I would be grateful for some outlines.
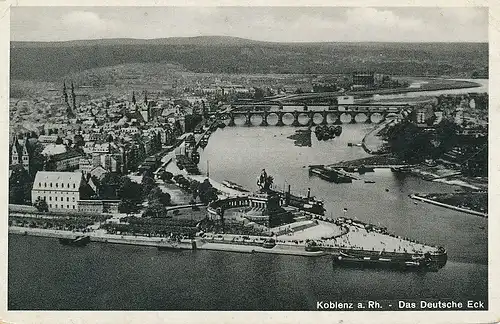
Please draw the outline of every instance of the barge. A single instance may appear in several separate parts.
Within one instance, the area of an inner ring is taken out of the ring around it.
[[[228,188],[243,192],[248,192],[250,191],[246,189],[242,186],[236,183],[227,180],[223,180],[221,184]]]
[[[390,268],[406,270],[420,270],[436,272],[446,264],[447,260],[447,254],[444,248],[439,248],[437,252],[433,253],[428,252],[424,254],[402,253],[389,252],[363,251],[348,249],[339,249],[331,252],[334,264],[351,267],[370,268]]]
[[[327,181],[337,183],[352,183],[352,178],[348,176],[342,174],[333,169],[326,169],[323,167],[311,166],[309,169],[309,174],[311,175],[315,175]]]
[[[59,242],[64,245],[81,247],[86,246],[89,242],[90,244],[90,236],[78,236],[74,238],[59,238]]]

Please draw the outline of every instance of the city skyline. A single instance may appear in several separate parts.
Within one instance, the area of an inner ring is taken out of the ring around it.
[[[153,7],[13,7],[11,11],[11,41],[59,41],[122,38],[151,39],[177,37],[212,36],[229,36],[269,42],[488,42],[488,9],[484,7],[439,8],[421,7]]]

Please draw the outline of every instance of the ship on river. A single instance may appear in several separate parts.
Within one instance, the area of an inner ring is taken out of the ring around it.
[[[90,236],[76,236],[78,237],[70,238],[59,238],[59,242],[64,245],[74,246],[81,247],[86,246],[89,242],[90,244]]]

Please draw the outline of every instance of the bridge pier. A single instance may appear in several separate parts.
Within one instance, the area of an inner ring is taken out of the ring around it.
[[[283,117],[284,113],[282,112],[278,112],[277,114],[278,118],[278,122],[277,122],[276,126],[284,126],[283,119]]]
[[[385,114],[380,115],[382,116],[382,118],[379,123],[381,123],[385,121],[386,120],[387,114],[383,113]]]
[[[327,119],[328,113],[327,111],[323,111],[322,114],[322,123],[321,121],[320,125],[327,125],[328,123]]]
[[[232,126],[231,127],[236,125],[235,122],[234,118],[234,114],[231,112],[230,112],[229,116],[230,122],[229,120],[228,126]]]
[[[300,126],[298,119],[299,115],[300,114],[296,111],[294,111],[293,116],[294,119],[292,123],[292,126],[296,127]]]
[[[247,111],[246,115],[244,116],[246,117],[245,124],[243,125],[248,126],[252,126],[251,120],[251,116],[250,111]]]
[[[356,113],[352,113],[350,114],[351,118],[351,119],[349,123],[352,124],[356,124],[356,120],[355,118],[357,114]]]
[[[267,112],[264,112],[262,116],[262,120],[260,126],[268,126],[267,118],[268,114]]]
[[[366,116],[367,118],[365,122],[367,124],[371,124],[372,122],[371,118],[372,114],[370,113],[366,113]]]
[[[309,119],[309,120],[307,124],[307,126],[313,126],[315,125],[314,120],[314,114],[315,114],[313,110],[311,113],[310,111],[307,115]]]

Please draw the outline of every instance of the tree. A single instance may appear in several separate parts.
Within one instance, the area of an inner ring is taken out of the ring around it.
[[[46,201],[40,197],[38,197],[34,203],[33,205],[38,211],[43,212],[48,212],[48,205]]]
[[[162,217],[166,216],[167,211],[164,205],[162,204],[158,201],[152,201],[154,202],[150,203],[144,212],[144,216],[151,217]]]
[[[151,190],[156,187],[156,184],[152,174],[150,171],[145,171],[143,174],[141,183],[142,189],[142,197],[147,197]]]
[[[123,200],[119,202],[118,208],[119,212],[123,213],[130,214],[136,211],[137,211],[137,205],[132,202],[133,201],[127,200]]]
[[[61,137],[57,137],[55,144],[58,145],[63,144],[63,141]]]
[[[33,183],[31,182],[33,181],[28,172],[21,164],[13,166],[11,175],[9,179],[9,204],[25,204],[26,202],[31,200],[31,191]]]
[[[111,173],[106,173],[99,183],[99,195],[101,199],[115,199],[119,198],[118,195],[118,191],[122,184],[123,180],[119,174],[110,172]]]
[[[82,147],[86,144],[85,143],[83,136],[80,134],[78,134],[74,136],[75,147]]]
[[[152,191],[148,194],[147,199],[149,204],[151,204],[155,202],[158,202],[163,205],[170,205],[170,202],[171,198],[169,194],[164,192],[160,189],[160,188],[156,187],[151,190]]]
[[[254,99],[256,100],[260,100],[264,99],[265,94],[263,89],[257,87],[253,89],[255,89],[254,95]]]
[[[206,205],[213,201],[217,200],[218,199],[217,190],[214,188],[212,186],[208,179],[205,179],[199,186],[198,192],[201,202]]]
[[[170,182],[172,180],[173,176],[173,174],[172,173],[167,171],[163,171],[160,175],[160,179],[164,181],[165,182]]]
[[[200,182],[196,180],[192,180],[190,184],[190,192],[191,190],[193,200],[195,201],[199,194]]]
[[[409,162],[419,162],[434,154],[434,147],[431,142],[431,135],[421,130],[414,124],[408,121],[396,124],[388,130],[386,137],[391,151],[404,161]]]
[[[31,150],[31,160],[29,173],[32,174],[36,174],[36,172],[43,170],[44,165],[46,161],[46,157],[42,154],[44,147],[39,141],[37,141],[32,145]]]
[[[141,184],[131,181],[131,179],[123,175],[120,180],[121,183],[117,193],[119,198],[122,202],[123,207],[130,211],[137,211],[137,205],[142,202],[142,197],[140,193],[142,192],[142,188]]]

